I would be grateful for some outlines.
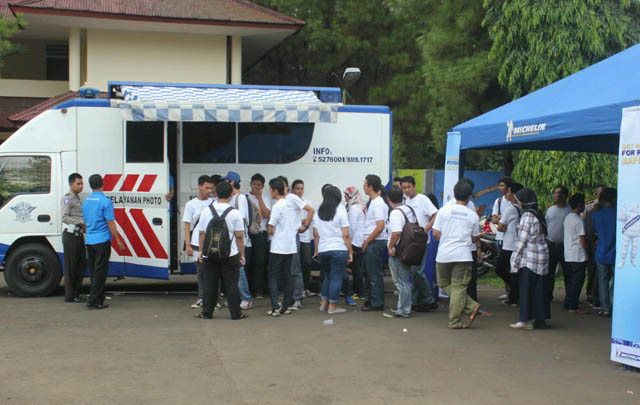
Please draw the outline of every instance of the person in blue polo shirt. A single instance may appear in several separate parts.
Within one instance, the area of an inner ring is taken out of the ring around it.
[[[98,173],[89,177],[90,188],[94,191],[85,200],[82,206],[83,217],[86,225],[86,234],[87,258],[91,283],[89,299],[87,305],[88,309],[103,309],[108,307],[104,302],[104,290],[108,269],[108,265],[111,252],[111,240],[113,235],[120,250],[124,250],[124,245],[116,229],[113,204],[103,193],[103,179]]]
[[[600,193],[599,202],[603,207],[592,216],[592,220],[593,228],[597,238],[597,243],[594,260],[596,261],[600,304],[600,310],[597,315],[608,317],[611,316],[613,299],[614,269],[616,253],[616,209],[617,191],[613,188],[606,188]]]

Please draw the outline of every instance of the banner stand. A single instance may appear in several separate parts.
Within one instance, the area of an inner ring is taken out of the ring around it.
[[[444,183],[442,201],[444,206],[449,200],[454,198],[453,189],[459,178],[460,172],[460,156],[461,132],[447,132],[447,142],[446,146]]]

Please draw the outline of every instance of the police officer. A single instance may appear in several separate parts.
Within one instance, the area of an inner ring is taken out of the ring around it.
[[[82,206],[83,217],[86,224],[86,235],[87,255],[91,284],[90,293],[87,305],[88,309],[103,309],[108,307],[104,302],[104,290],[108,269],[109,260],[111,253],[112,234],[120,250],[124,250],[124,245],[116,229],[113,204],[103,193],[103,179],[98,173],[89,177],[90,188],[94,191],[85,200]]]
[[[86,300],[79,297],[80,289],[82,285],[84,273],[86,265],[86,253],[84,239],[84,234],[86,226],[83,220],[82,209],[82,202],[79,196],[83,189],[83,180],[81,175],[77,173],[72,173],[68,178],[70,190],[62,199],[62,214],[63,232],[62,237],[64,253],[64,272],[65,302],[84,302]]]

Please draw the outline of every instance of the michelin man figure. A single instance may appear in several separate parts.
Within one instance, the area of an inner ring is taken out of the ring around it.
[[[637,267],[638,265],[636,258],[638,251],[640,241],[638,237],[640,236],[640,203],[634,203],[630,208],[625,204],[618,213],[618,221],[623,222],[622,237],[623,237],[618,268],[622,268],[624,265],[629,247],[631,244],[630,261],[633,267]]]

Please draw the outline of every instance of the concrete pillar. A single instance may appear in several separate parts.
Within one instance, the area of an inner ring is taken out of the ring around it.
[[[81,82],[81,30],[72,26],[69,30],[69,39],[68,43],[69,55],[69,90],[76,91],[80,88]]]
[[[242,37],[238,36],[233,36],[232,41],[231,64],[232,67],[231,84],[242,84]]]

